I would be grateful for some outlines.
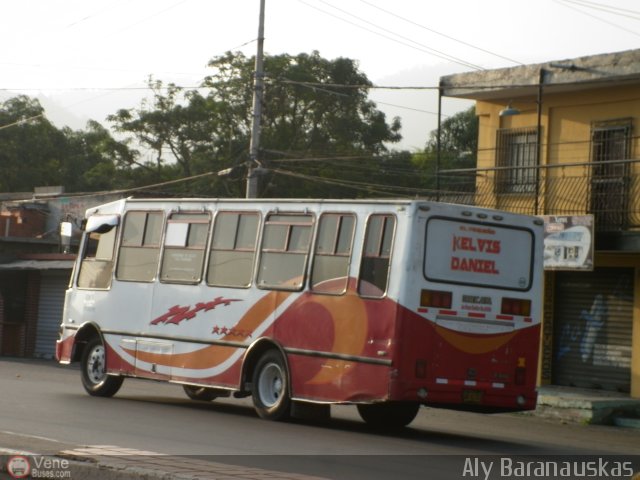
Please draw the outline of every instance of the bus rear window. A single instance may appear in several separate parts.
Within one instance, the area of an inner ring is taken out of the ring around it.
[[[429,281],[480,286],[484,287],[523,291],[530,290],[532,283],[532,270],[534,250],[533,232],[524,228],[484,224],[437,217],[432,217],[427,221],[424,263],[424,276]]]

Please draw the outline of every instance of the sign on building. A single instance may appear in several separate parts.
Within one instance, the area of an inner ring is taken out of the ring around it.
[[[561,216],[542,216],[545,222],[544,247],[544,270],[578,270],[591,271],[594,267],[593,261],[594,239],[594,220],[593,215]]]

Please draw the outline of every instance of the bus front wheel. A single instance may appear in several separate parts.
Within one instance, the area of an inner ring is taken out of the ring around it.
[[[81,360],[81,377],[83,386],[88,393],[93,396],[110,397],[114,395],[119,389],[124,381],[123,377],[106,375],[106,357],[105,348],[102,342],[99,338],[95,338],[88,342],[84,348]]]
[[[287,419],[290,415],[291,403],[288,382],[288,377],[285,362],[281,354],[275,350],[268,350],[260,359],[256,365],[253,373],[252,384],[252,396],[254,407],[257,413],[261,418],[278,421]]]
[[[406,426],[414,420],[421,404],[413,402],[385,402],[387,403],[363,404],[357,405],[358,412],[363,420],[372,427],[379,428],[400,428]]]

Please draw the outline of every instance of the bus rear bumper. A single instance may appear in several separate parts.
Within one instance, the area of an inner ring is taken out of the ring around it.
[[[455,388],[437,385],[431,387],[426,385],[407,392],[402,396],[401,400],[416,400],[428,406],[480,412],[502,412],[535,410],[537,402],[537,391],[533,388],[484,388],[475,386],[466,388]]]

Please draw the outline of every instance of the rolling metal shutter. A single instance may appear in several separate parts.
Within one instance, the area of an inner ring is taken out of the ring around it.
[[[612,391],[629,392],[631,379],[631,361],[633,310],[633,292],[634,270],[630,268],[597,268],[592,272],[557,272],[556,283],[554,315],[554,351],[553,384],[560,385],[600,389]]]
[[[69,280],[70,271],[47,270],[41,272],[40,294],[38,313],[38,320],[36,336],[36,343],[34,355],[39,358],[54,358],[55,354],[55,346],[62,317],[65,293]]]

